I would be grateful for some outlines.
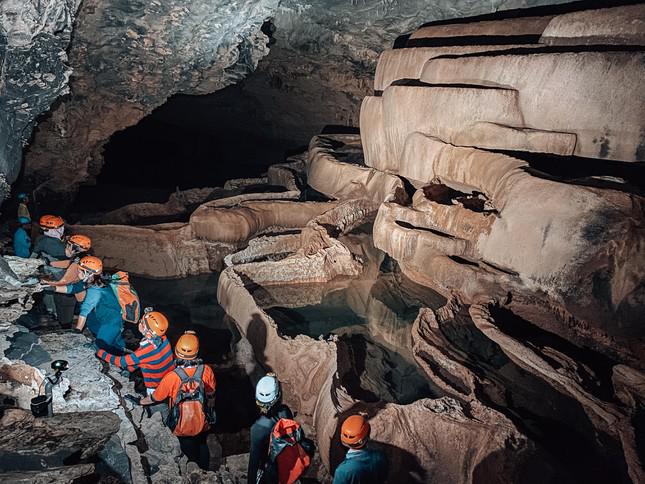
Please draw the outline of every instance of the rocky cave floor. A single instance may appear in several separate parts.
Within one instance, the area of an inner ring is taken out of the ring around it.
[[[246,481],[246,468],[248,461],[248,426],[254,417],[254,403],[248,378],[239,364],[240,353],[228,346],[231,338],[220,334],[211,341],[223,341],[215,351],[206,343],[205,354],[220,361],[205,360],[217,371],[219,390],[218,413],[220,420],[208,440],[211,456],[210,469],[215,471],[208,475],[182,457],[176,439],[163,424],[160,413],[149,414],[123,397],[144,390],[139,373],[131,376],[97,360],[90,333],[78,334],[61,328],[58,322],[46,313],[39,302],[32,305],[28,300],[31,288],[18,295],[27,311],[12,324],[3,324],[0,333],[3,355],[0,365],[0,404],[2,435],[0,446],[0,481],[5,482],[149,482],[149,476],[156,476],[152,482],[208,482],[234,483]],[[49,419],[35,419],[27,409],[43,374],[51,374],[50,363],[58,359],[69,361],[69,370],[65,371],[63,381],[53,389],[55,416]],[[140,336],[134,326],[125,329],[126,345],[132,349],[136,348]],[[9,263],[20,278],[37,275],[32,263],[28,272],[20,270],[20,262],[13,259]],[[152,303],[146,296],[145,284],[140,284],[143,302]],[[199,284],[201,289],[215,290],[201,280]],[[182,329],[175,327],[171,337],[175,340]],[[14,364],[10,360],[18,360],[24,363]]]

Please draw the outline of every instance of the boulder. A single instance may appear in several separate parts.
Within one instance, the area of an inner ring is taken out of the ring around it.
[[[47,419],[33,417],[30,412],[18,409],[6,410],[0,422],[1,431],[0,436],[0,467],[1,471],[30,470],[40,470],[44,468],[56,467],[88,459],[95,455],[113,434],[119,430],[120,420],[113,412],[93,412],[57,414]],[[54,441],[57,445],[51,446]]]

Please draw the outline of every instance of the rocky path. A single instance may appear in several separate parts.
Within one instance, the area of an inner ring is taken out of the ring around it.
[[[245,472],[248,459],[246,454],[224,458],[215,434],[208,438],[212,456],[211,467],[218,472],[205,472],[182,456],[177,440],[164,425],[160,413],[147,414],[144,409],[124,399],[126,394],[135,394],[134,383],[114,369],[96,359],[91,338],[86,335],[60,329],[54,321],[38,315],[32,310],[34,294],[40,291],[39,285],[23,286],[16,281],[25,281],[36,274],[39,262],[8,257],[1,262],[7,262],[13,274],[3,271],[0,313],[0,400],[0,482],[71,482],[82,476],[91,482],[162,483],[190,482],[229,483],[246,482]],[[34,418],[29,410],[31,398],[44,390],[43,381],[46,374],[51,374],[50,363],[58,359],[66,360],[69,365],[60,384],[53,388],[54,418]]]

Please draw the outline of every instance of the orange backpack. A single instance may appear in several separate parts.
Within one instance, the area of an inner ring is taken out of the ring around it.
[[[132,323],[138,323],[140,318],[140,304],[138,294],[130,284],[128,272],[123,271],[118,271],[110,277],[109,283],[121,307],[121,312],[123,320]]]
[[[210,429],[209,420],[204,409],[205,399],[204,383],[202,377],[204,370],[204,365],[199,365],[196,370],[193,376],[188,376],[184,369],[179,367],[174,370],[181,379],[179,389],[165,424],[173,431],[176,436],[195,436]]]
[[[274,426],[270,439],[269,454],[269,465],[275,464],[277,468],[278,484],[291,484],[297,481],[310,465],[311,460],[310,456],[305,450],[301,444],[305,439],[302,428],[299,423],[292,419],[280,418]]]

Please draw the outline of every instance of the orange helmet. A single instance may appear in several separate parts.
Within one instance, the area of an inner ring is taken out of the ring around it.
[[[69,236],[68,243],[77,247],[84,252],[88,251],[91,247],[91,239],[87,236],[78,234],[76,235]]]
[[[64,225],[64,221],[61,217],[53,215],[42,215],[39,221],[39,224],[42,229],[54,229],[62,227]]]
[[[85,271],[96,274],[102,272],[103,266],[102,262],[99,258],[92,256],[84,256],[79,262],[79,267]]]
[[[341,429],[341,442],[345,445],[351,448],[360,448],[364,446],[368,439],[370,431],[370,425],[364,417],[360,415],[353,415],[344,420]]]
[[[161,312],[155,311],[145,311],[141,319],[152,332],[158,336],[163,336],[166,332],[168,328],[169,323],[167,318]]]
[[[199,351],[199,339],[194,331],[186,331],[179,339],[175,347],[175,354],[178,358],[186,360],[191,360],[196,358]]]

